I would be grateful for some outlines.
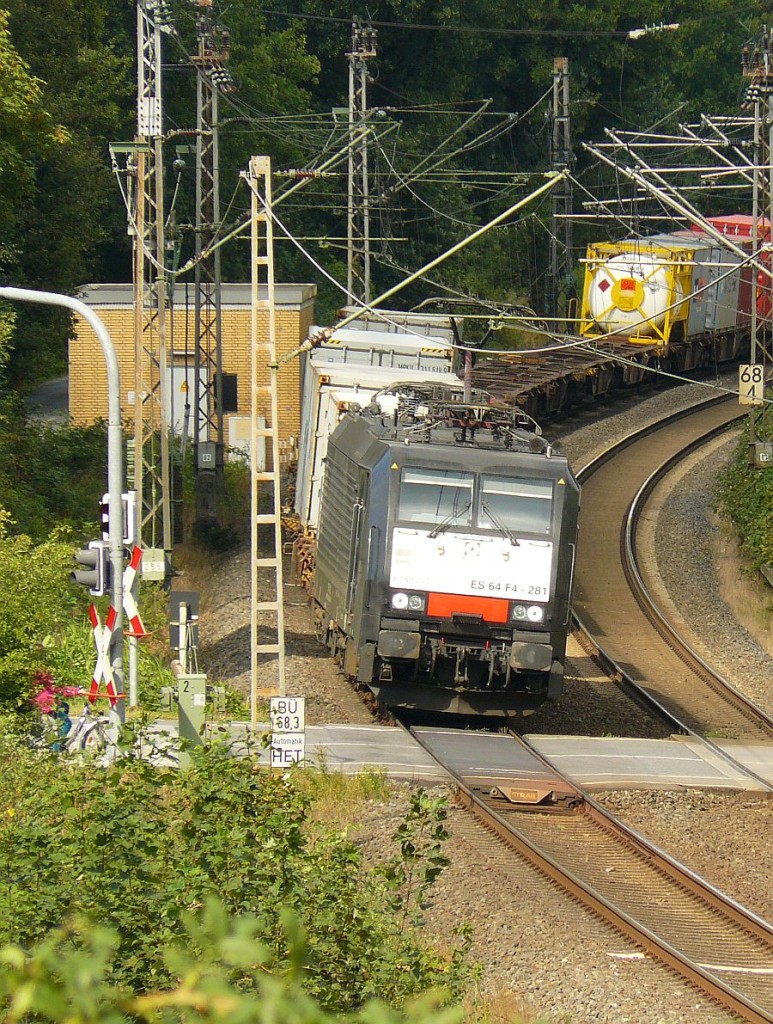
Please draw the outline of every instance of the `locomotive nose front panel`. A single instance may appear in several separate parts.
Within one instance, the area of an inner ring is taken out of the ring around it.
[[[553,542],[520,538],[515,545],[507,537],[474,535],[447,531],[433,537],[431,531],[396,527],[393,532],[389,585],[394,588],[480,597],[484,596],[546,604],[550,599]]]

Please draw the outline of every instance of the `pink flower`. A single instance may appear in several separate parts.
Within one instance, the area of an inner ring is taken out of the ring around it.
[[[46,689],[31,697],[31,701],[36,708],[43,714],[48,714],[53,711],[56,701],[56,694],[51,690]]]
[[[42,686],[41,690],[31,696],[31,701],[38,711],[44,714],[50,714],[55,708],[58,697],[71,697],[81,695],[80,687],[54,685],[53,678],[50,673],[39,671],[35,676],[35,682]]]

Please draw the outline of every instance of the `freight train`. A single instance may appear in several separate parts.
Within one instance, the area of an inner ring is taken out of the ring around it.
[[[754,241],[754,221],[747,215],[708,218],[708,223],[726,242],[698,227],[616,242],[600,242],[588,246],[578,332],[582,337],[645,346],[651,351],[650,362],[679,373],[730,362],[748,352],[754,302],[760,326],[770,334],[771,288],[769,275],[749,260],[764,239],[770,237],[770,221],[760,220],[757,227],[759,242]],[[758,257],[763,268],[770,265],[770,254],[766,250]]]
[[[413,381],[391,385],[372,397],[363,408],[349,407],[327,440],[310,594],[317,636],[339,659],[345,674],[367,685],[384,705],[475,716],[526,713],[562,692],[566,640],[569,629],[580,490],[564,457],[548,444],[531,418],[481,393],[467,394],[459,384]]]

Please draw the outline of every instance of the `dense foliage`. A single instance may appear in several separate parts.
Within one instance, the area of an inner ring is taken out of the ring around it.
[[[7,515],[0,509],[0,605],[4,609],[0,621],[0,706],[19,708],[23,706],[35,671],[46,666],[47,658],[45,649],[48,641],[66,633],[72,622],[78,597],[66,583],[71,568],[73,546],[62,536],[56,534],[49,540],[36,546],[26,535],[14,535],[9,532]],[[86,686],[87,676],[78,681]]]
[[[773,566],[773,472],[768,469],[752,468],[749,458],[749,434],[747,422],[737,448],[731,461],[720,477],[718,502],[720,507],[730,518],[735,526],[742,549],[748,557],[752,568],[759,569],[761,565]]]
[[[187,914],[185,938],[195,945],[192,950],[180,944],[165,951],[165,960],[178,979],[173,988],[136,994],[115,983],[111,970],[117,944],[114,930],[80,921],[53,932],[30,952],[13,945],[0,950],[0,1004],[8,1005],[8,1024],[23,1020],[48,1021],[64,1024],[206,1024],[334,1024],[343,1020],[351,1024],[460,1024],[465,1017],[459,1004],[447,1005],[432,991],[410,1000],[399,1010],[377,1000],[368,1000],[361,1009],[342,1015],[325,1011],[304,989],[303,934],[292,919],[286,921],[291,964],[281,972],[276,970],[270,951],[256,936],[257,924],[250,916],[232,920],[215,901],[209,901],[199,921]],[[239,981],[247,973],[253,982],[248,990]]]
[[[106,460],[107,437],[105,424],[100,422],[88,427],[52,426],[28,416],[21,401],[13,394],[0,399],[0,493],[3,506],[9,514],[16,531],[27,534],[36,542],[48,537],[54,525],[69,525],[78,538],[93,535],[98,517],[98,503],[105,489],[107,476]]]
[[[272,773],[214,746],[195,751],[191,770],[164,773],[130,759],[107,769],[78,765],[39,755],[6,731],[0,738],[0,768],[5,782],[0,807],[0,943],[27,949],[45,943],[36,956],[48,959],[49,984],[62,988],[76,983],[60,965],[94,953],[95,981],[93,1019],[115,1019],[96,1014],[96,1005],[143,994],[170,992],[197,979],[205,978],[218,964],[220,984],[230,983],[232,1001],[265,993],[266,976],[293,977],[326,1013],[355,1011],[373,997],[395,1006],[429,988],[443,987],[449,998],[460,998],[469,977],[462,948],[443,957],[424,945],[418,936],[422,901],[441,864],[445,804],[419,791],[399,836],[393,863],[365,873],[358,848],[345,835],[309,824],[310,797],[297,776]],[[26,954],[5,952],[0,992],[7,1003],[25,973]],[[253,943],[251,957],[231,959],[240,941]],[[43,1018],[60,1019],[38,997],[33,1003]],[[383,783],[373,777],[373,795],[378,796]],[[87,922],[102,927],[89,938]],[[395,915],[383,913],[391,901]]]
[[[388,286],[507,207],[549,163],[551,81],[554,56],[568,56],[571,73],[571,115],[577,174],[593,189],[596,173],[582,152],[582,139],[599,139],[605,126],[639,128],[739,109],[741,45],[759,33],[767,12],[759,0],[740,10],[728,0],[707,0],[698,11],[693,3],[612,0],[568,7],[557,0],[451,0],[439,6],[426,0],[380,0],[359,13],[349,3],[306,0],[256,5],[246,0],[213,7],[213,18],[229,32],[228,68],[237,88],[220,96],[220,159],[225,231],[243,219],[250,203],[241,176],[252,154],[269,154],[277,171],[317,166],[336,151],[344,154],[327,175],[300,189],[278,211],[293,235],[306,241],[313,263],[278,233],[278,278],[316,281],[320,287],[319,318],[324,321],[343,300],[321,271],[345,279],[346,216],[344,126],[330,112],[347,106],[352,13],[370,17],[378,30],[377,57],[369,63],[368,102],[375,116],[374,137],[385,131],[372,151],[371,227],[376,252],[374,293]],[[136,133],[135,4],[118,0],[4,0],[0,20],[0,54],[5,72],[0,87],[0,277],[11,283],[67,292],[88,281],[131,280],[130,247],[127,229],[128,180],[112,174],[108,143],[130,141]],[[451,291],[512,302],[541,303],[548,241],[549,199],[403,294],[406,305]],[[164,37],[165,162],[171,267],[182,267],[195,251],[193,157],[179,148],[196,121],[197,8],[181,0],[169,0],[171,32]],[[52,309],[19,308],[10,380],[21,388],[64,367],[67,318]],[[249,248],[237,239],[222,248],[225,279],[246,279]],[[626,30],[661,23],[680,23],[680,29],[629,41]],[[0,314],[0,351],[7,321]]]
[[[0,397],[0,603],[4,609],[0,629],[0,707],[23,709],[35,671],[50,670],[60,685],[87,686],[94,666],[94,647],[87,615],[85,592],[69,583],[74,551],[96,532],[98,503],[106,476],[106,435],[102,423],[89,428],[53,427],[28,418],[18,397]]]

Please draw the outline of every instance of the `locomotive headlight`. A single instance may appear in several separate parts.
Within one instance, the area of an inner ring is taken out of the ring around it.
[[[512,618],[516,620],[525,620],[527,616],[527,610],[525,605],[519,604],[514,604],[512,608]]]
[[[392,594],[391,599],[391,607],[395,610],[403,611],[408,610],[414,612],[424,612],[426,604],[426,599],[425,595],[413,593],[409,594],[405,592],[399,591]]]
[[[540,605],[531,605],[526,610],[526,615],[529,621],[534,623],[542,621],[544,616],[544,608]]]

